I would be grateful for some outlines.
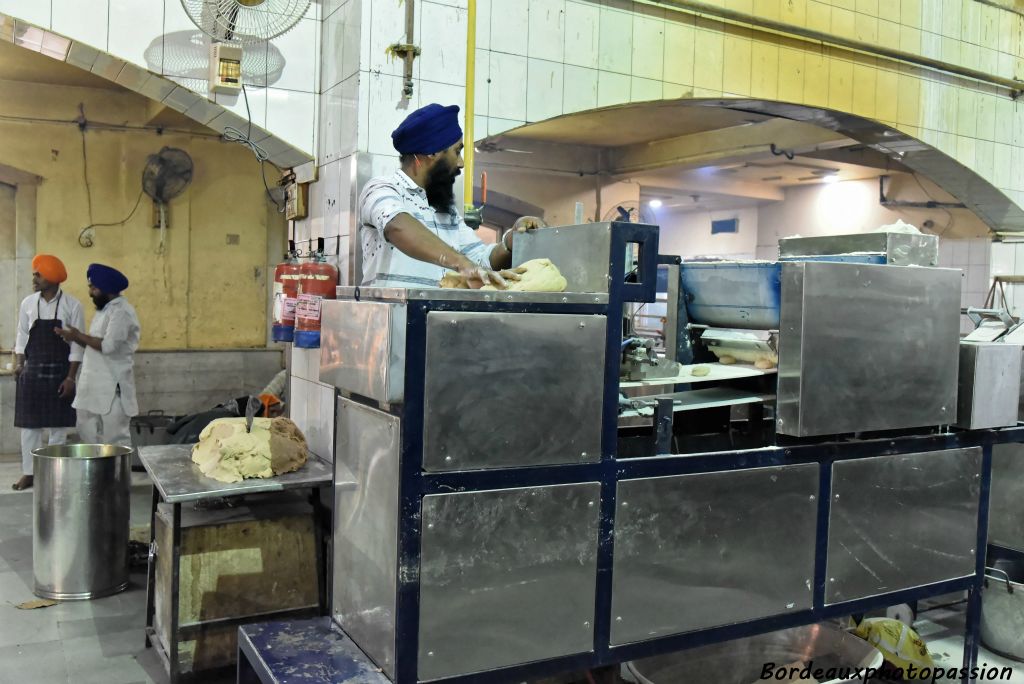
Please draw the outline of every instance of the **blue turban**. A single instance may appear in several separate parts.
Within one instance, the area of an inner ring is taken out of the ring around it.
[[[458,114],[460,110],[457,105],[443,106],[433,102],[413,112],[391,134],[395,149],[401,154],[433,154],[444,150],[456,143],[464,135],[458,121]]]
[[[91,284],[102,292],[108,294],[118,294],[127,289],[129,285],[129,281],[126,276],[117,270],[111,267],[99,264],[92,264],[88,267],[87,274],[88,279]]]

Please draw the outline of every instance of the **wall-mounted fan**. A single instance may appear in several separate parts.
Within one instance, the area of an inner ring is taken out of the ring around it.
[[[182,5],[191,20],[204,32],[216,40],[244,45],[272,39],[283,34],[295,26],[306,13],[312,0],[181,0]]]
[[[194,167],[191,157],[183,150],[164,146],[159,153],[148,156],[142,175],[142,189],[154,202],[159,212],[160,241],[159,252],[163,253],[167,224],[167,203],[185,190],[192,180]]]

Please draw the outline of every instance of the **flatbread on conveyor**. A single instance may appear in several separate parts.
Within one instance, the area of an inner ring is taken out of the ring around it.
[[[199,442],[192,450],[192,461],[197,464],[204,475],[222,482],[237,482],[250,478],[267,478],[297,470],[304,465],[308,457],[308,447],[305,439],[298,427],[287,418],[254,418],[251,432],[246,432],[246,418],[223,418],[212,421],[201,433]]]

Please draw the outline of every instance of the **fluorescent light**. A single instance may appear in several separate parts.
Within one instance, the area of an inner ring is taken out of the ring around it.
[[[653,209],[658,209],[662,207],[662,201],[659,199],[653,199],[649,201],[649,206]]]

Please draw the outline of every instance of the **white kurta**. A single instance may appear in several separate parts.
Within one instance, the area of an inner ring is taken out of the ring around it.
[[[123,413],[130,417],[138,414],[138,408],[133,368],[134,364],[134,353],[138,349],[140,337],[140,326],[136,312],[130,303],[122,297],[117,297],[96,313],[89,330],[89,336],[102,338],[102,353],[90,347],[86,347],[75,400],[73,406],[77,409],[99,415],[108,415],[120,390],[120,400]]]

